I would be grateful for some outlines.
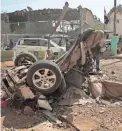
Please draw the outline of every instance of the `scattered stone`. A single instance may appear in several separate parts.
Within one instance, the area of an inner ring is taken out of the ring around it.
[[[93,106],[91,105],[86,106],[89,108],[90,108]]]
[[[115,74],[115,72],[113,71],[110,73]]]
[[[19,115],[23,112],[20,110],[15,110],[16,114]]]
[[[79,113],[74,113],[74,116],[77,116],[78,114]]]
[[[62,118],[63,116],[66,120],[67,116],[66,115],[62,115]]]
[[[104,113],[104,110],[100,110],[100,113]]]
[[[29,128],[33,127],[32,126],[30,123],[26,126]]]

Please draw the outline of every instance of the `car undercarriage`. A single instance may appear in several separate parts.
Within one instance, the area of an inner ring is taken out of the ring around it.
[[[48,60],[41,60],[36,62],[29,65],[24,65],[16,67],[14,67],[6,71],[5,75],[2,81],[3,88],[11,99],[14,99],[17,94],[18,93],[21,98],[25,97],[25,99],[27,99],[24,95],[23,97],[23,92],[21,91],[21,87],[26,87],[26,89],[30,90],[31,94],[33,94],[33,98],[37,96],[37,92],[39,92],[44,95],[49,96],[53,95],[58,89],[60,93],[60,95],[67,87],[67,82],[68,84],[70,79],[71,81],[71,76],[74,76],[74,78],[72,77],[72,84],[75,84],[77,87],[76,83],[77,79],[75,77],[75,73],[78,72],[79,74],[79,78],[81,78],[79,86],[80,85],[82,85],[85,80],[85,77],[88,77],[89,73],[93,70],[93,64],[92,53],[90,52],[90,48],[95,47],[94,44],[100,44],[97,42],[104,38],[103,37],[103,32],[99,31],[91,30],[87,30],[82,36],[80,33],[76,41],[76,42],[71,49],[58,59],[54,61]],[[65,80],[67,79],[68,81]]]

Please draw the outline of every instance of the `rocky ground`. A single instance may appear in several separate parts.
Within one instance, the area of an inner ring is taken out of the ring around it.
[[[107,105],[98,104],[94,102],[90,104],[89,104],[69,106],[62,106],[58,107],[53,111],[55,115],[59,114],[64,116],[78,128],[82,131],[122,131],[122,106],[120,102],[116,102],[113,104],[108,103]],[[42,111],[36,111],[32,116],[28,116],[24,114],[23,115],[23,111],[15,110],[9,107],[5,109],[2,109],[2,114],[1,118],[3,125],[3,130],[8,131],[57,131],[77,131],[69,125],[64,122],[63,124],[59,125],[54,124],[46,119],[45,118],[41,112]],[[102,60],[101,63],[101,68],[106,75],[109,76],[109,79],[122,82],[122,59],[109,59],[107,60]]]

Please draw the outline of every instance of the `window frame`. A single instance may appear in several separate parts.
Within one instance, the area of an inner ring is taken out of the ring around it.
[[[23,39],[23,43],[19,45],[22,45],[22,46],[39,46],[39,39]],[[28,44],[27,43],[25,44],[25,42],[27,40],[30,43]],[[32,44],[32,42],[34,42],[35,41],[36,44]],[[30,44],[31,43],[31,44]]]

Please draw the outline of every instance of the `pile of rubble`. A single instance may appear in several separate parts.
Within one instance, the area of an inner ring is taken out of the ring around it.
[[[43,115],[47,119],[60,126],[62,125],[62,122],[68,123],[73,129],[78,131],[77,127],[76,127],[69,121],[67,119],[63,114],[63,116],[58,112],[62,110],[60,109],[58,109],[62,106],[70,106],[68,107],[75,105],[84,105],[97,102],[98,103],[106,104],[106,101],[103,101],[103,99],[106,100],[120,99],[121,101],[122,93],[122,83],[118,82],[115,82],[108,80],[107,76],[103,75],[104,76],[94,75],[90,75],[86,80],[83,85],[79,87],[75,87],[71,84],[65,91],[61,93],[57,91],[52,95],[50,96],[46,96],[40,93],[35,92],[35,91],[26,85],[18,86],[20,87],[16,89],[16,94],[13,95],[15,96],[11,96],[12,102],[12,106],[13,106],[22,110],[25,115],[27,115],[32,116],[36,110],[41,109],[41,111]],[[3,94],[2,98],[5,102],[5,99],[9,99],[7,98],[5,93],[3,90]]]
[[[71,128],[69,129],[73,130],[80,131],[74,124],[65,117],[63,112],[65,112],[64,108],[60,107],[69,106],[67,107],[78,105],[78,106],[87,104],[96,103],[105,105],[108,102],[104,100],[109,100],[109,104],[112,101],[121,100],[122,94],[122,83],[120,82],[111,81],[108,77],[102,74],[98,74],[97,72],[93,72],[94,68],[93,67],[92,55],[89,49],[97,46],[98,42],[103,40],[104,34],[102,31],[87,30],[89,31],[84,32],[83,36],[79,35],[77,41],[69,51],[54,62],[50,60],[44,60],[38,61],[29,65],[25,65],[17,67],[13,67],[12,69],[7,70],[3,76],[2,81],[2,107],[8,106],[7,105],[6,101],[10,99],[12,100],[12,107],[18,108],[23,113],[28,116],[35,114],[37,110],[41,111],[42,116],[58,126],[64,129],[66,122]],[[100,113],[104,112],[104,110],[101,110]],[[38,85],[35,81],[39,81]],[[50,80],[51,77],[51,82]]]

